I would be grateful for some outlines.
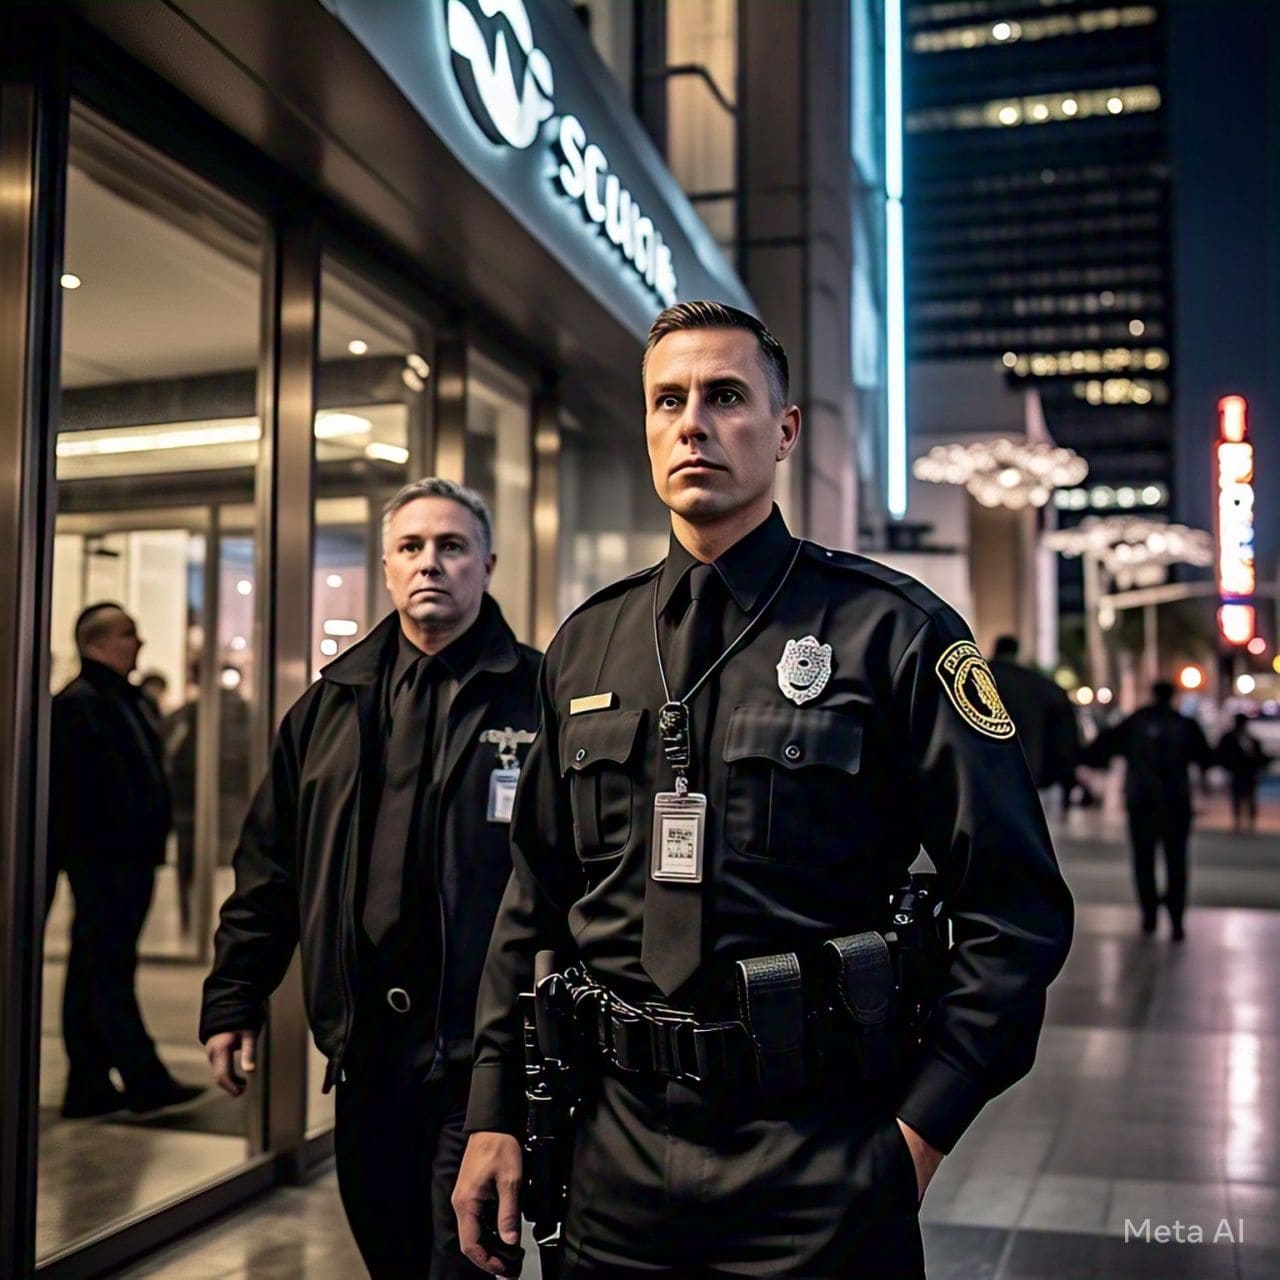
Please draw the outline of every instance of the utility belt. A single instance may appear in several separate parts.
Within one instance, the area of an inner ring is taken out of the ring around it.
[[[627,1077],[645,1076],[707,1087],[753,1086],[766,1098],[796,1093],[825,1076],[876,1083],[886,1080],[901,1062],[910,1034],[897,1012],[894,971],[888,940],[880,933],[870,932],[829,940],[805,968],[794,951],[739,961],[733,966],[737,1017],[724,1020],[700,1020],[691,1013],[655,1003],[632,1005],[591,978],[581,967],[571,967],[562,976],[581,1064]]]

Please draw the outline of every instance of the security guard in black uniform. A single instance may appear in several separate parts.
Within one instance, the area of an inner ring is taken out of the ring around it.
[[[449,1200],[461,1157],[477,986],[495,914],[510,873],[508,827],[521,755],[535,736],[537,652],[517,643],[494,600],[486,594],[493,566],[489,513],[479,495],[448,480],[426,479],[402,488],[383,510],[383,560],[394,611],[359,643],[331,662],[285,717],[270,766],[244,827],[235,857],[236,888],[222,910],[213,969],[205,985],[200,1031],[218,1084],[234,1096],[244,1091],[243,1070],[252,1070],[265,1000],[278,985],[300,943],[309,1019],[318,1049],[330,1060],[325,1089],[336,1083],[335,1152],[339,1186],[353,1234],[374,1280],[463,1280],[475,1271],[459,1252]]]
[[[795,447],[801,415],[787,400],[787,356],[756,318],[717,303],[694,302],[665,310],[652,327],[644,365],[647,441],[656,490],[673,515],[666,561],[595,594],[566,622],[549,648],[540,678],[541,730],[525,769],[512,828],[514,867],[482,976],[466,1152],[454,1198],[463,1250],[490,1274],[515,1275],[524,1101],[517,995],[532,988],[535,953],[550,948],[569,982],[594,1054],[577,1107],[562,1264],[565,1277],[917,1277],[924,1274],[917,1205],[937,1164],[988,1101],[1032,1065],[1048,984],[1064,963],[1073,911],[1013,727],[969,630],[947,606],[911,578],[862,558],[793,539],[772,501],[776,465]],[[920,1045],[900,1040],[892,1068],[883,1063],[883,963],[889,899],[923,846],[934,861],[953,925],[949,965]]]

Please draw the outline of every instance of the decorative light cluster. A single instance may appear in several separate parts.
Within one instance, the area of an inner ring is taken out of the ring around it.
[[[1070,557],[1088,555],[1096,558],[1122,589],[1162,580],[1166,566],[1177,563],[1208,566],[1215,562],[1214,541],[1208,532],[1181,525],[1127,514],[1104,517],[1086,517],[1078,527],[1045,534],[1043,545]]]
[[[1160,507],[1168,504],[1168,488],[1161,484],[1149,484],[1141,487],[1096,485],[1085,488],[1058,489],[1054,495],[1054,506],[1061,510],[1107,509],[1112,508],[1131,509],[1137,507]]]
[[[986,440],[936,446],[914,463],[913,473],[918,479],[936,483],[962,484],[983,506],[1020,509],[1029,505],[1039,507],[1047,504],[1055,488],[1078,485],[1088,474],[1087,462],[1072,450],[1046,443],[997,438]]]
[[[1133,379],[1121,377],[1074,382],[1072,388],[1074,396],[1092,405],[1114,405],[1129,404],[1144,405],[1154,403],[1160,405],[1167,404],[1169,397],[1168,384],[1161,380]]]

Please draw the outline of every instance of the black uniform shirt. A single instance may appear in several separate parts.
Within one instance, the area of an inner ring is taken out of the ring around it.
[[[430,901],[435,889],[434,842],[449,707],[461,677],[470,669],[478,648],[479,621],[435,655],[427,655],[397,628],[395,644],[384,667],[381,693],[377,703],[379,715],[377,730],[383,749],[381,778],[385,778],[388,751],[395,714],[415,716],[415,737],[422,745],[422,761],[412,785],[416,795],[415,813],[407,837],[400,925],[388,936],[388,949],[401,953],[411,941],[419,954],[435,955],[433,938],[438,912]],[[372,820],[365,839],[356,899],[356,919],[361,920],[369,875],[374,873],[370,844],[377,823]],[[435,685],[432,697],[413,699],[409,685],[420,680],[429,680]],[[387,790],[379,781],[378,805],[387,801]],[[360,930],[361,946],[367,953],[368,941]]]
[[[710,715],[695,698],[691,711],[709,768],[692,781],[708,798],[704,865],[703,966],[675,1002],[696,1008],[739,958],[813,949],[827,938],[886,926],[887,901],[924,845],[940,873],[953,924],[952,970],[919,1069],[905,1085],[898,1113],[937,1148],[948,1151],[985,1102],[1030,1069],[1042,1019],[1045,989],[1063,963],[1071,933],[1071,900],[1056,864],[1037,794],[989,671],[961,618],[917,581],[870,560],[805,543],[778,596],[764,607],[791,540],[776,512],[717,564],[738,608],[760,613],[756,627],[714,676]],[[625,1000],[660,999],[640,962],[654,795],[672,786],[654,724],[663,696],[654,650],[654,596],[679,569],[684,549],[674,548],[668,561],[604,589],[571,615],[548,648],[540,680],[541,730],[526,763],[512,826],[513,877],[496,923],[477,1009],[476,1057],[467,1128],[519,1132],[523,1122],[519,991],[529,990],[535,951],[553,947],[561,964],[578,959]],[[797,648],[809,661],[810,679],[796,666]],[[574,710],[573,700],[594,697],[593,710]]]

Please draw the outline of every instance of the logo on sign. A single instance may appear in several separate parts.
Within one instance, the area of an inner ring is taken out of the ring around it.
[[[531,23],[522,0],[478,0],[479,10],[491,23],[483,30],[473,10],[461,0],[448,0],[447,19],[449,40],[455,74],[467,104],[480,127],[492,141],[524,150],[535,141],[541,124],[552,115],[553,72],[547,56],[534,45]]]
[[[523,0],[446,0],[448,37],[455,76],[467,105],[480,128],[491,141],[524,150],[537,140],[542,124],[553,115],[554,74],[548,57],[534,42],[532,25]],[[671,252],[657,227],[611,167],[603,149],[590,139],[586,127],[576,115],[562,114],[555,134],[556,186],[578,206],[587,220],[617,249],[634,272],[666,306],[675,302],[678,288]]]

